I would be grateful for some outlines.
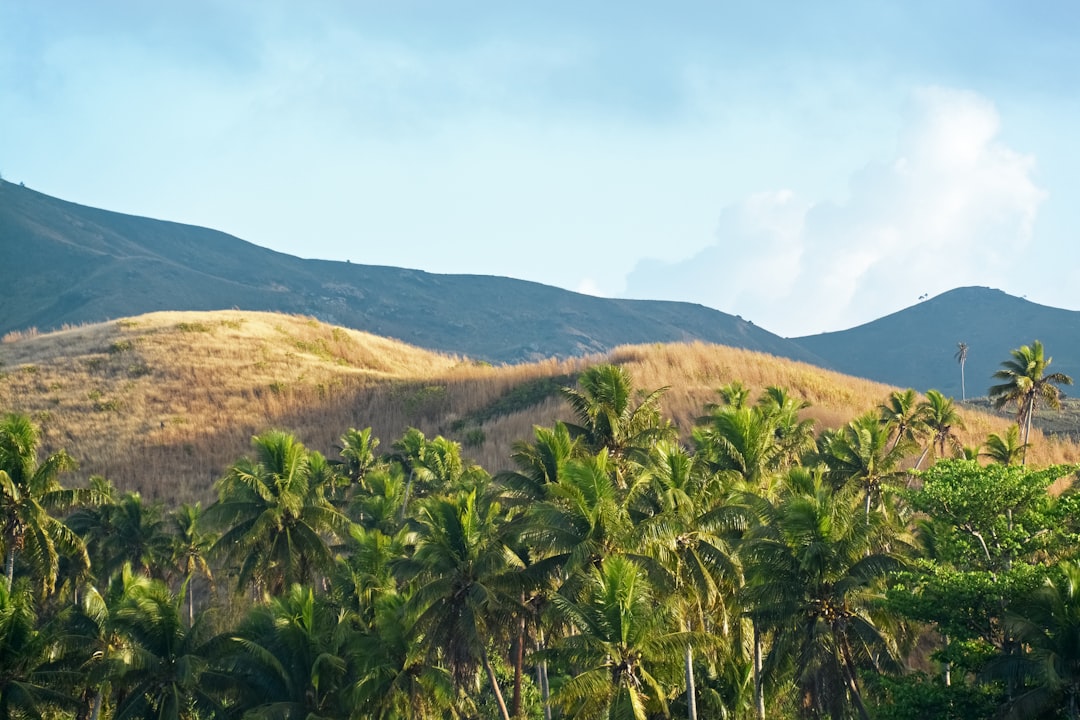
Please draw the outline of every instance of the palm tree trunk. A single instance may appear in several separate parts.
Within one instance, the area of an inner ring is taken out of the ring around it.
[[[518,632],[514,647],[514,692],[512,702],[512,711],[514,718],[521,717],[521,704],[522,678],[524,658],[525,628],[525,621],[524,616],[519,618],[518,628]],[[522,602],[524,605],[524,597],[522,597]]]
[[[1024,443],[1023,447],[1021,465],[1026,467],[1026,455],[1032,421],[1034,401],[1034,395],[1027,402],[1027,407],[1024,428]]]
[[[838,638],[843,658],[841,665],[844,678],[849,690],[852,700],[861,719],[862,720],[871,720],[862,700],[855,677],[855,671],[854,664],[846,638],[842,636]]]
[[[763,677],[762,646],[762,641],[760,629],[756,620],[752,620],[753,626],[753,650],[754,682],[755,702],[758,720],[764,720],[765,716],[765,711]]]
[[[687,712],[686,717],[690,720],[698,720],[698,690],[696,686],[693,682],[693,649],[687,644],[683,660],[686,667],[686,704]]]
[[[929,452],[930,448],[930,445],[927,446],[923,451],[919,458],[914,467],[915,471],[919,469],[922,463]]]
[[[537,666],[538,684],[541,694],[543,710],[544,720],[552,720],[552,716],[549,699],[550,695],[547,672],[547,666],[546,659],[541,659]],[[543,633],[542,629],[538,628],[537,635],[537,651],[543,651]]]
[[[103,699],[100,687],[96,690],[93,700],[89,720],[98,720],[99,718]]]
[[[503,696],[500,689],[486,649],[482,650],[481,658],[482,662],[492,688],[503,720],[510,720],[510,716]]]
[[[5,564],[5,571],[7,588],[10,593],[13,583],[14,562],[15,554],[14,542],[12,538],[7,538],[7,550]]]
[[[192,588],[193,580],[192,576],[189,576],[187,584],[187,592],[188,612],[189,628],[193,627],[194,621],[193,596],[193,590]]]
[[[946,687],[951,687],[951,662],[946,660],[943,667],[944,673],[944,682]],[[947,633],[944,637],[944,643],[947,652],[948,650],[950,642]]]

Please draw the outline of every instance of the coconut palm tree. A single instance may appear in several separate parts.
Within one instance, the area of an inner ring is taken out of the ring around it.
[[[964,342],[957,342],[957,347],[958,349],[954,357],[958,362],[961,370],[962,392],[962,401],[966,401],[965,366],[968,355],[969,346]]]
[[[348,536],[351,524],[347,517],[334,508],[326,496],[325,476],[311,472],[312,454],[293,435],[278,431],[271,431],[253,437],[255,457],[242,459],[234,464],[218,484],[219,500],[205,511],[206,522],[224,529],[210,552],[238,566],[237,585],[239,589],[248,584],[277,595],[294,582],[310,582],[330,569],[334,563],[331,541]]]
[[[915,466],[918,470],[929,449],[934,448],[939,459],[946,457],[946,446],[952,447],[954,454],[962,454],[963,447],[959,437],[955,434],[954,429],[964,427],[963,419],[955,407],[951,398],[947,398],[940,392],[934,389],[927,391],[926,398],[921,404],[925,427],[930,436],[928,444]]]
[[[1057,372],[1047,372],[1053,358],[1046,357],[1042,343],[1036,339],[1031,345],[1025,345],[1011,351],[1011,359],[1001,363],[1002,368],[994,373],[993,377],[1004,382],[990,387],[988,394],[995,407],[999,409],[1015,402],[1017,409],[1017,425],[1023,428],[1023,444],[1028,445],[1032,420],[1038,405],[1044,403],[1051,408],[1060,408],[1061,391],[1058,385],[1071,385],[1073,381],[1070,376]],[[1026,464],[1026,448],[1022,456],[1021,464]]]
[[[902,441],[912,445],[920,441],[927,433],[925,413],[926,409],[924,405],[919,402],[917,394],[914,389],[893,390],[884,403],[879,406],[882,423],[889,427],[893,434],[893,446],[899,445]]]
[[[484,670],[503,719],[509,720],[509,713],[494,671],[488,650],[496,641],[508,640],[522,586],[518,574],[524,564],[505,542],[498,523],[499,505],[487,501],[478,488],[449,498],[435,496],[422,502],[419,513],[415,554],[398,565],[401,577],[415,579],[407,611],[415,616],[416,641],[422,643],[430,661],[445,663],[458,687],[465,688],[472,684],[480,667]]]
[[[123,686],[113,717],[118,720],[152,717],[162,720],[197,720],[220,715],[223,711],[213,691],[223,689],[227,683],[225,675],[215,670],[205,622],[201,618],[189,628],[181,611],[182,599],[174,596],[163,582],[152,581],[127,594],[115,615],[116,628],[127,640],[128,646],[121,676],[115,681]]]
[[[213,590],[213,575],[208,562],[209,553],[216,539],[216,535],[205,530],[203,526],[201,502],[193,505],[185,503],[171,513],[169,517],[173,528],[172,539],[172,563],[183,575],[187,606],[189,627],[194,626],[195,612],[194,581],[197,576],[203,576]]]
[[[995,433],[989,434],[983,446],[987,449],[982,455],[989,458],[994,462],[1005,465],[1020,464],[1027,445],[1020,442],[1019,427],[1011,424],[1003,436]]]
[[[58,681],[64,675],[49,667],[57,645],[57,635],[50,626],[41,626],[35,606],[34,594],[25,583],[19,582],[12,589],[0,583],[0,718],[13,718],[70,717],[80,704]]]
[[[659,401],[668,388],[661,388],[648,393],[635,393],[630,375],[624,368],[615,365],[605,364],[593,366],[584,371],[579,379],[579,389],[564,388],[563,391],[577,418],[577,424],[566,424],[572,435],[583,439],[587,449],[593,452],[607,449],[615,463],[617,480],[622,484],[625,463],[644,464],[648,450],[657,440],[674,438],[675,430],[661,417]]]
[[[567,718],[608,718],[612,720],[645,720],[658,714],[667,715],[667,699],[671,679],[679,676],[679,656],[689,640],[704,641],[701,636],[675,631],[671,614],[653,591],[643,569],[626,557],[614,555],[604,559],[600,566],[592,568],[584,595],[577,600],[556,594],[554,604],[575,630],[557,644],[552,653],[573,668],[574,675],[562,684],[553,699],[563,707]]]
[[[311,587],[295,584],[268,604],[254,607],[233,635],[227,647],[222,648],[221,666],[237,687],[237,706],[249,720],[285,720],[341,718],[350,716],[349,694],[356,658],[355,634],[349,615],[341,613],[322,596],[316,595]]]
[[[852,485],[861,489],[864,494],[864,514],[869,518],[871,507],[875,500],[881,503],[882,493],[889,482],[903,476],[905,472],[899,467],[909,448],[906,442],[890,443],[888,431],[875,413],[866,413],[834,433],[823,435],[820,444],[819,455],[826,468],[826,476],[837,487]]]
[[[900,545],[882,515],[876,513],[865,521],[857,514],[859,486],[850,484],[835,491],[818,476],[800,470],[789,474],[789,484],[776,505],[763,505],[771,519],[751,529],[742,550],[748,580],[743,595],[752,616],[773,637],[764,670],[774,675],[788,662],[793,663],[796,684],[807,700],[804,709],[814,716],[824,714],[837,719],[847,717],[849,702],[863,720],[869,720],[858,681],[860,668],[869,668],[879,672],[899,670],[898,653],[876,612],[883,590],[882,579],[902,566],[895,551]]]
[[[12,589],[17,555],[28,564],[39,580],[41,589],[47,593],[53,589],[59,569],[59,553],[64,552],[75,556],[78,563],[88,567],[89,561],[83,541],[66,525],[49,512],[67,510],[79,503],[93,499],[90,491],[63,488],[58,479],[59,474],[75,467],[75,461],[63,450],[51,454],[42,462],[38,461],[39,430],[25,414],[7,414],[0,422],[0,537],[5,555],[5,575],[8,590]]]

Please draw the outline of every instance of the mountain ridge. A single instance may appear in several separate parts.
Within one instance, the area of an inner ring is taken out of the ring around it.
[[[163,310],[208,310],[236,308],[306,314],[327,322],[391,337],[416,345],[493,362],[512,362],[604,352],[623,344],[701,340],[750,349],[818,364],[823,362],[799,346],[735,316],[695,304],[664,301],[598,298],[527,281],[484,275],[446,275],[411,269],[296,258],[215,230],[86,207],[0,181],[0,261],[11,270],[10,295],[21,301],[0,309],[0,334],[35,327],[43,330]]]

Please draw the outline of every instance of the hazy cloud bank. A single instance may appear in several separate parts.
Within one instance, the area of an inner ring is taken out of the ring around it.
[[[1031,243],[1036,213],[1046,193],[1033,180],[1034,158],[1011,149],[999,139],[1000,121],[993,103],[972,92],[933,87],[918,90],[891,161],[870,163],[852,175],[848,199],[839,203],[819,202],[779,190],[757,194],[721,210],[715,242],[692,257],[677,261],[641,260],[627,278],[627,296],[693,300],[741,316],[775,332],[788,336],[843,329],[912,305],[921,294],[933,295],[961,285],[1005,286],[1023,250]]]

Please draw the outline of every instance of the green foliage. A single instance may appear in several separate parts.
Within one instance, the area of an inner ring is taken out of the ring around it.
[[[193,333],[197,332],[202,333],[210,332],[212,329],[208,324],[200,322],[181,322],[176,324],[175,329],[180,332],[187,333]]]

